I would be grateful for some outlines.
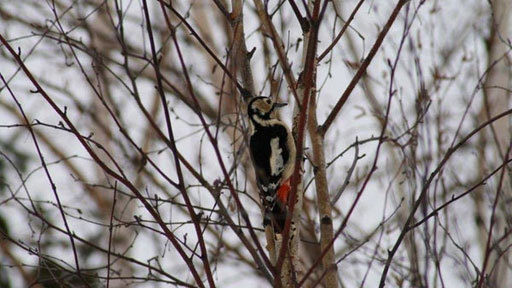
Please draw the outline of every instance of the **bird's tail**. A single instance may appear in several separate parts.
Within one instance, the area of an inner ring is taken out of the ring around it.
[[[290,183],[290,179],[286,179],[288,180],[283,181],[272,198],[267,200],[271,203],[266,203],[269,205],[265,205],[264,226],[268,225],[272,225],[275,233],[281,234],[284,229],[285,224],[287,215],[288,205],[288,197],[290,193],[291,189]]]

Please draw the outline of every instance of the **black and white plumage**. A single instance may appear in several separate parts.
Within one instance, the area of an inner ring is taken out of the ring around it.
[[[295,143],[289,129],[286,124],[275,117],[275,109],[287,105],[282,103],[274,103],[270,97],[255,97],[249,102],[248,109],[248,114],[252,129],[250,139],[250,153],[256,173],[256,177],[262,203],[264,207],[264,226],[272,224],[276,232],[282,231],[286,217],[288,195],[290,191],[290,179],[293,173],[296,153]]]

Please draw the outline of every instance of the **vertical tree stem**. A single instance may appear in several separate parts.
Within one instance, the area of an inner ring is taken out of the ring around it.
[[[328,288],[338,288],[337,269],[334,260],[334,246],[327,247],[333,238],[334,232],[333,232],[332,209],[329,194],[326,170],[326,164],[324,150],[324,139],[318,130],[318,124],[316,114],[316,99],[313,94],[310,100],[309,111],[308,126],[313,152],[313,162],[315,174],[315,184],[317,196],[317,203],[320,220],[320,244],[322,250],[329,249],[322,260],[323,269],[327,270],[324,279],[324,286]]]

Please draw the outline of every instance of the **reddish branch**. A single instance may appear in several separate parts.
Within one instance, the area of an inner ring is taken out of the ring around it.
[[[300,25],[303,32],[303,33],[307,33],[308,32],[310,28],[310,24],[306,18],[301,15],[300,11],[297,6],[294,0],[288,0],[289,3]],[[308,11],[307,8],[306,11]]]
[[[325,121],[320,128],[320,133],[324,135],[332,124],[355,87],[359,82],[359,81],[366,71],[369,65],[378,51],[383,42],[384,39],[392,25],[395,21],[401,9],[409,0],[399,0],[394,9],[388,20],[384,26],[373,46],[368,55],[363,62],[349,84],[332,110]]]
[[[307,114],[309,101],[312,91],[315,74],[315,60],[317,48],[318,31],[323,14],[320,14],[320,1],[316,1],[314,5],[312,18],[311,20],[312,28],[308,44],[305,64],[304,69],[304,93],[302,102],[298,127],[298,134],[296,143],[297,155],[295,161],[295,168],[291,182],[291,199],[284,230],[282,242],[283,244],[279,252],[276,265],[277,275],[279,275],[282,267],[288,246],[291,221],[297,198],[297,190],[298,186],[301,181],[300,169],[301,169],[304,141],[305,127],[307,119]],[[324,1],[324,7],[326,6],[328,1]]]

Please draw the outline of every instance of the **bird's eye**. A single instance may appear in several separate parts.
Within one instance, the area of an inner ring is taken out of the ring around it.
[[[271,104],[271,100],[269,99],[267,99],[266,102],[267,104]]]

